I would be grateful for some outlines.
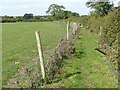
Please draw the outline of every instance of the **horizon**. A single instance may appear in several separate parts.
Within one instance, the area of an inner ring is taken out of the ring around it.
[[[32,0],[28,0],[24,1],[24,0],[19,1],[15,0],[8,1],[6,0],[2,0],[0,4],[0,16],[6,16],[4,15],[11,16],[22,16],[26,13],[31,13],[35,16],[45,16],[49,14],[46,14],[46,12],[49,6],[54,3],[59,5],[63,5],[65,8],[65,10],[69,10],[70,11],[79,13],[80,17],[82,15],[88,15],[90,12],[90,8],[87,8],[86,3],[86,2],[90,0],[78,1],[80,0],[68,0],[70,1],[64,0],[59,1],[51,0],[46,0],[42,1],[42,2],[41,4],[41,0],[35,0],[37,1]],[[114,5],[117,6],[118,6],[118,4],[119,0],[113,0]]]

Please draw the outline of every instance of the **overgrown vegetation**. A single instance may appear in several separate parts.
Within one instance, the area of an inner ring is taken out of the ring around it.
[[[118,71],[117,73],[118,67],[119,57],[118,53],[119,55],[119,46],[118,46],[120,43],[118,39],[120,37],[118,37],[120,32],[119,27],[119,23],[120,19],[119,21],[120,16],[119,15],[119,11],[120,7],[114,7],[113,10],[108,13],[108,15],[104,16],[96,16],[95,14],[87,16],[82,16],[78,18],[73,18],[67,19],[71,21],[76,21],[81,23],[86,29],[87,30],[91,31],[91,32],[96,34],[100,36],[99,43],[99,44],[98,48],[104,52],[105,54],[106,52],[106,56],[109,61],[110,65],[111,63],[112,69],[113,67],[118,76]]]
[[[46,71],[47,75],[48,83],[53,80],[55,75],[58,74],[62,73],[63,70],[61,68],[64,61],[63,60],[67,58],[69,58],[69,54],[74,54],[75,53],[75,49],[74,45],[75,41],[79,36],[80,31],[79,28],[80,30],[79,26],[75,27],[78,28],[74,31],[77,33],[73,34],[71,31],[68,33],[72,33],[70,34],[69,35],[69,39],[67,40],[68,39],[63,37],[59,42],[55,49],[55,50],[51,56],[49,56],[48,61],[46,65],[46,67],[47,73]]]
[[[84,28],[81,28],[80,31],[80,36],[81,38],[76,40],[75,45],[75,47],[76,49],[74,54],[70,54],[69,57],[69,58],[64,59],[62,65],[60,69],[62,69],[63,70],[61,74],[56,74],[54,80],[53,78],[52,83],[47,84],[45,87],[50,88],[117,88],[118,86],[118,77],[117,79],[113,73],[111,73],[111,72],[107,64],[109,64],[108,63],[102,54],[94,50],[94,48],[98,46],[98,42],[99,36],[95,34],[92,33]]]

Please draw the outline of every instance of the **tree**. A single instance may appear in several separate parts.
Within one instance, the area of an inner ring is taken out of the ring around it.
[[[66,8],[64,6],[55,4],[51,4],[46,12],[47,13],[51,15],[55,20],[64,19],[66,19],[74,16],[75,17],[79,17],[79,13],[73,12],[67,10],[63,10]]]
[[[64,19],[66,19],[70,17],[72,17],[72,12],[67,10],[68,11],[64,11]]]
[[[108,14],[108,12],[112,10],[113,4],[114,3],[112,3],[108,0],[97,0],[94,2],[88,1],[86,4],[87,7],[93,9],[94,9],[94,14],[96,14],[104,16]]]
[[[17,22],[17,18],[13,17],[14,16],[9,16],[5,15],[4,17],[3,15],[1,22],[4,22],[2,23],[7,22]]]
[[[66,8],[64,6],[55,4],[51,4],[46,12],[46,13],[50,14],[56,18],[57,20],[62,18],[64,11],[62,10]]]
[[[79,13],[74,12],[73,11],[72,16],[79,17]]]
[[[79,17],[79,13],[73,12],[67,10],[66,12],[65,10],[63,15],[65,16],[63,16],[65,20],[66,19],[72,17]]]
[[[25,15],[24,13],[23,20],[24,21],[33,21],[34,16],[32,15],[34,14],[29,13],[31,14],[26,13]]]

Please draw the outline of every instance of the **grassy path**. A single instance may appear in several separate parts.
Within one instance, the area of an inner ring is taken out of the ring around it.
[[[102,55],[98,52],[94,50],[98,45],[98,42],[97,42],[99,38],[98,36],[93,34],[88,31],[87,31],[84,29],[82,29],[81,34],[81,39],[79,39],[76,43],[76,49],[77,47],[76,53],[75,55],[71,55],[71,58],[64,61],[64,64],[62,68],[64,70],[64,74],[56,76],[58,80],[56,80],[57,82],[54,80],[52,84],[47,85],[47,87],[57,87],[74,88],[117,88],[117,78],[115,78],[113,73],[111,73],[104,59],[105,59],[103,55]]]

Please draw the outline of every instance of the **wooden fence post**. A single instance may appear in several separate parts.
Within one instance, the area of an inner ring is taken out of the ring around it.
[[[75,22],[73,22],[72,26],[73,32],[74,35],[75,33]]]
[[[42,75],[43,80],[45,81],[45,71],[44,60],[42,51],[42,47],[41,42],[40,35],[39,31],[36,31],[35,33],[37,41],[38,50],[40,62]]]
[[[72,26],[73,30],[73,34],[77,34],[75,33],[77,29],[77,23],[75,22],[74,21]]]
[[[102,27],[100,27],[100,37],[102,33]]]
[[[100,25],[100,30],[99,34],[101,37],[102,33],[102,27]],[[102,45],[100,43],[99,47],[102,48]]]
[[[67,23],[67,41],[69,38],[69,20]]]

